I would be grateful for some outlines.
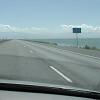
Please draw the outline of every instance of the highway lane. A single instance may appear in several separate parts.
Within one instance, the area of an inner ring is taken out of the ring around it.
[[[68,85],[78,87],[86,88],[91,89],[99,90],[99,85],[100,77],[99,79],[100,71],[100,60],[84,56],[79,55],[71,52],[44,45],[43,44],[33,43],[25,41],[17,40],[13,40],[4,43],[1,45],[0,46],[0,78],[11,79],[16,80],[20,80],[38,82],[55,84]]]
[[[7,42],[0,46],[0,68],[1,66],[0,71],[0,78],[11,79],[16,80],[31,81],[36,82],[40,82],[44,83],[42,82],[50,83],[50,82],[54,84],[56,83],[56,82],[60,84],[62,80],[64,83],[63,79],[60,79],[60,76],[56,75],[57,74],[52,71],[52,70],[48,68],[49,65],[48,64],[43,62],[42,60],[41,62],[41,58],[38,57],[38,53],[37,55],[36,52],[32,50],[28,47],[22,44],[17,41],[13,41],[15,40]],[[57,79],[56,81],[55,83],[55,79]]]

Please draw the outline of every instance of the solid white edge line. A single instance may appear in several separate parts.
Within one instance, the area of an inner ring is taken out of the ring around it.
[[[76,52],[70,50],[66,50],[54,47],[50,47],[52,48],[56,48],[54,49],[59,50],[66,52],[68,51],[69,52],[75,54],[80,55],[91,58],[98,59],[100,60],[100,58],[98,57],[93,56],[89,55]]]
[[[57,50],[61,50],[65,52],[67,52],[67,51],[71,53],[83,56],[91,58],[100,60],[100,58],[98,57],[93,56],[89,55],[76,52],[70,51],[71,50],[66,50],[54,47],[52,47],[48,46],[51,48],[55,48]],[[39,45],[41,45],[40,43]]]
[[[72,80],[70,79],[62,73],[57,69],[52,66],[49,66],[49,67],[61,76],[66,80],[67,80],[67,81],[72,83]]]
[[[31,53],[34,53],[32,52],[34,51],[30,50]]]
[[[70,52],[74,54],[80,55],[91,58],[98,59],[100,60],[100,58],[98,57],[88,55],[84,54],[71,51],[67,50],[63,50],[63,51],[67,52],[66,51]]]

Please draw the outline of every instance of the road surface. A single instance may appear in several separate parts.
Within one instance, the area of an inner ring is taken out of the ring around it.
[[[38,82],[42,83],[46,83],[62,85],[71,86],[89,89],[96,90],[100,90],[100,59],[94,59],[96,58],[86,56],[71,52],[67,50],[63,50],[53,47],[52,47],[37,43],[32,43],[27,41],[17,40],[13,40],[5,42],[1,44],[0,45],[0,79],[20,80],[27,81]]]

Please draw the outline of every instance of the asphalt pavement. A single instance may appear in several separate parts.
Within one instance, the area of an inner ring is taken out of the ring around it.
[[[34,43],[31,42],[19,40],[13,40],[5,42],[1,44],[0,45],[0,79],[18,80],[36,82],[45,83],[62,85],[71,86],[89,89],[96,90],[100,90],[100,61],[99,57],[98,59],[89,56],[81,55],[77,53],[72,52],[68,50],[62,50],[58,48],[53,47],[33,42]]]

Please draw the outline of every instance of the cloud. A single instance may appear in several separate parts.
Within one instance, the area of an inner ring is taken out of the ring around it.
[[[36,33],[41,32],[45,32],[49,29],[42,27],[33,27],[35,26],[31,27],[21,27],[23,28],[19,27],[13,26],[8,25],[0,24],[0,32],[17,32],[22,33],[20,32],[25,33]]]
[[[63,24],[65,25],[60,25],[60,26],[63,30],[68,32],[72,32],[72,28],[76,27],[77,29],[78,27],[82,28],[83,33],[84,32],[100,32],[100,26],[94,26],[85,24],[79,25],[69,25]]]
[[[75,27],[81,27],[82,29],[82,33],[83,33],[85,34],[80,34],[80,37],[84,38],[85,37],[100,37],[100,34],[97,33],[100,33],[100,26],[94,26],[85,24],[79,25],[69,25],[63,24],[65,25],[60,25],[60,27],[58,26],[46,28],[47,27],[34,27],[36,26],[28,27],[19,27],[8,25],[0,24],[0,36],[2,37],[17,38],[73,38],[74,36],[72,32],[72,28]],[[91,34],[88,33],[90,32]]]
[[[60,25],[60,29],[59,27],[54,29],[50,29],[43,27],[34,27],[36,26],[28,27],[19,27],[8,25],[0,24],[0,32],[9,32],[24,33],[49,33],[47,34],[53,33],[51,34],[55,33],[70,32],[72,33],[72,28],[74,27],[78,27],[82,28],[82,32],[98,32],[96,33],[100,32],[100,26],[94,26],[85,24],[79,25],[69,25],[63,24],[65,25]]]

